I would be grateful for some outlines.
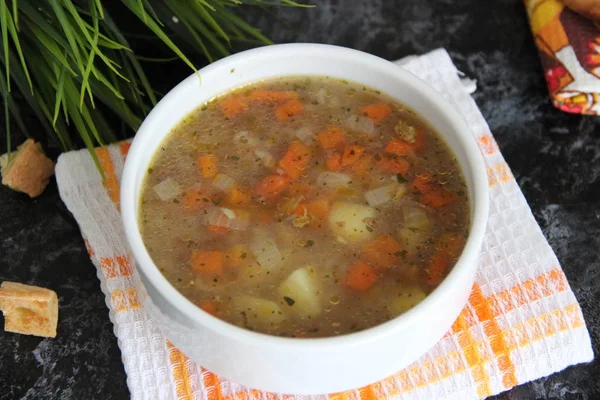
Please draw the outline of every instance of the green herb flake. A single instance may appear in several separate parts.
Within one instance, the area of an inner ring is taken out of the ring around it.
[[[403,174],[398,173],[396,176],[396,178],[399,184],[400,183],[406,183],[407,181],[407,179],[403,176],[401,175]]]
[[[293,299],[287,296],[284,296],[283,298],[288,305],[288,306],[292,306],[294,305],[296,301]]]
[[[312,247],[314,245],[314,241],[309,239],[309,240],[306,241],[303,247],[308,248],[308,247]]]

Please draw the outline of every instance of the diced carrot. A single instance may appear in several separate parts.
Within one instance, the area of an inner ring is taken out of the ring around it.
[[[227,117],[233,117],[241,113],[249,108],[248,99],[241,95],[232,95],[218,102],[219,107],[224,115]]]
[[[291,178],[284,175],[272,174],[265,177],[258,185],[256,189],[256,194],[260,197],[268,200],[272,199],[281,193],[291,182]]]
[[[367,105],[360,108],[360,112],[365,115],[379,124],[383,122],[391,113],[392,111],[391,107],[385,103],[376,103],[374,104]]]
[[[420,202],[425,205],[434,208],[440,208],[455,202],[457,200],[458,196],[455,191],[451,191],[444,188],[436,185],[426,192],[421,194],[419,198]]]
[[[345,132],[338,126],[332,126],[318,133],[317,136],[318,141],[321,147],[326,150],[334,150],[338,148],[344,144],[345,140]]]
[[[208,225],[208,228],[211,233],[212,234],[217,237],[221,237],[225,235],[229,230],[227,227],[215,225]]]
[[[308,213],[313,216],[319,220],[324,220],[328,217],[329,213],[329,205],[328,201],[324,200],[315,200],[315,201],[308,203],[306,207],[307,207]]]
[[[348,166],[353,164],[358,161],[365,150],[364,146],[354,145],[346,147],[343,153],[341,163],[342,166]]]
[[[417,190],[423,193],[428,191],[430,187],[430,185],[434,182],[432,176],[427,173],[423,173],[416,176],[413,181],[412,184]]]
[[[314,189],[310,184],[303,182],[292,182],[285,192],[291,197],[303,196],[307,198],[311,196]]]
[[[408,155],[416,151],[416,145],[408,142],[402,139],[392,139],[387,145],[385,149],[386,152],[400,156]]]
[[[365,153],[360,157],[358,161],[353,164],[349,167],[350,172],[354,175],[360,177],[366,175],[372,166],[373,156],[370,154]]]
[[[398,263],[400,255],[401,248],[397,241],[391,236],[387,235],[383,235],[368,243],[362,247],[361,252],[362,260],[369,265],[378,270],[387,269]]]
[[[200,167],[203,177],[208,178],[214,178],[218,174],[217,157],[213,155],[206,155],[198,157],[198,163]]]
[[[198,305],[201,309],[210,314],[214,316],[218,315],[217,314],[217,305],[215,301],[207,299],[206,299],[199,301]]]
[[[423,174],[418,176],[413,180],[412,184],[421,194],[418,201],[425,205],[434,208],[440,208],[455,202],[459,198],[455,191],[448,190],[443,187],[428,174]]]
[[[402,158],[392,157],[383,156],[377,163],[378,167],[382,170],[389,173],[396,174],[401,173],[399,174],[406,175],[410,168],[410,164],[407,160]]]
[[[218,276],[222,275],[223,271],[223,255],[221,251],[213,251],[193,250],[191,258],[191,266],[193,270],[202,274],[206,276]]]
[[[309,164],[311,157],[311,150],[303,143],[299,141],[293,141],[290,145],[284,156],[279,162],[279,167],[290,177],[295,180],[301,177],[302,174]]]
[[[427,149],[427,137],[423,130],[424,129],[418,129],[414,144],[415,148],[415,152],[419,154],[423,154]]]
[[[329,202],[326,200],[316,200],[309,203],[303,204],[298,204],[292,213],[298,216],[301,216],[305,214],[305,212],[310,215],[316,219],[321,221],[327,219],[329,212]]]
[[[307,213],[306,204],[302,203],[299,203],[299,205],[298,203],[292,211],[290,215],[303,216],[306,211]]]
[[[291,100],[294,100],[298,98],[298,93],[294,91],[269,91],[257,89],[250,93],[250,98],[252,101],[259,102],[268,103],[283,102]]]
[[[250,201],[250,195],[247,190],[239,187],[235,187],[229,191],[226,201],[227,201],[228,205],[233,206],[240,206],[247,205]]]
[[[427,270],[427,283],[432,286],[437,286],[442,281],[446,274],[448,269],[449,263],[442,253],[437,253],[432,257]]]
[[[203,209],[210,204],[210,198],[201,189],[197,188],[193,188],[186,190],[183,194],[181,202],[184,208],[190,210],[195,211]]]
[[[377,280],[377,275],[368,265],[361,262],[357,262],[349,267],[348,271],[344,280],[344,284],[348,287],[354,290],[359,291],[365,291],[369,289]]]
[[[247,246],[241,244],[237,244],[230,249],[225,255],[225,265],[229,267],[237,266],[241,265],[250,253]]]
[[[334,152],[334,153],[327,157],[326,160],[326,167],[331,171],[335,172],[339,171],[342,167],[342,155],[338,152]]]
[[[279,122],[288,122],[290,118],[298,114],[303,110],[303,106],[298,100],[292,99],[283,104],[279,106],[275,110],[275,116]]]

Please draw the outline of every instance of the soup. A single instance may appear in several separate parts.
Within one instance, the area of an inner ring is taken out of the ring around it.
[[[459,257],[468,234],[468,199],[464,179],[452,153],[442,139],[415,112],[377,91],[354,83],[323,77],[288,77],[259,82],[228,93],[191,112],[161,143],[147,171],[142,190],[139,217],[143,240],[155,264],[176,289],[206,312],[240,327],[273,335],[293,337],[325,337],[355,332],[383,323],[414,307],[442,282]]]

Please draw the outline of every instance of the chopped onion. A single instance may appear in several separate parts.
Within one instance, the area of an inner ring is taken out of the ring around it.
[[[213,181],[213,185],[218,189],[223,191],[227,191],[232,188],[235,182],[232,178],[224,174],[218,174],[214,179]]]
[[[413,229],[424,231],[431,229],[432,225],[429,217],[425,209],[419,206],[403,205],[402,208],[402,218],[404,227],[408,228]]]
[[[260,265],[266,268],[275,268],[281,264],[282,260],[282,256],[272,236],[262,235],[256,235],[249,246],[257,261]]]
[[[318,175],[317,180],[317,184],[320,186],[325,186],[331,189],[337,189],[349,185],[352,179],[349,175],[343,173],[333,172],[323,172]]]
[[[231,223],[232,219],[225,214],[222,209],[218,208],[214,208],[209,210],[206,216],[206,224],[213,226],[226,228],[230,228]]]
[[[248,228],[250,221],[250,213],[246,211],[242,210],[236,210],[235,212],[236,218],[230,221],[230,229],[238,231],[246,230]]]
[[[322,88],[317,92],[316,97],[316,99],[320,104],[327,105],[331,107],[336,107],[340,105],[339,98],[334,96],[326,90],[327,89]]]
[[[221,209],[220,207],[221,212],[230,219],[233,219],[237,217],[235,212],[232,210],[231,209],[222,207]]]
[[[322,88],[316,93],[316,97],[317,101],[321,104],[325,104],[328,96],[326,89]]]
[[[300,127],[296,132],[296,137],[300,140],[306,144],[311,144],[314,138],[314,131],[307,127]]]
[[[258,143],[257,139],[250,135],[248,131],[244,130],[241,131],[234,135],[233,139],[235,143],[242,144],[247,144],[251,146],[256,146]]]
[[[350,130],[361,132],[371,136],[375,135],[376,131],[375,130],[375,123],[369,118],[362,116],[351,115],[346,121],[346,127]]]
[[[268,152],[264,150],[258,149],[257,148],[254,152],[256,156],[262,160],[264,166],[270,168],[272,168],[276,165],[275,160],[273,156]]]
[[[392,197],[392,193],[396,194],[395,193],[396,187],[397,189],[397,184],[392,184],[368,191],[365,193],[365,197],[368,203],[371,207],[376,207],[389,201]]]
[[[171,177],[169,177],[164,180],[152,188],[161,201],[168,201],[180,195],[182,191],[182,189],[178,182]]]
[[[360,132],[362,132],[370,136],[374,136],[376,132],[375,129],[375,125],[374,121],[369,118],[361,116],[358,117],[358,121],[356,124],[356,130]]]
[[[247,211],[239,210],[235,211],[228,208],[216,208],[216,207],[209,210],[205,218],[205,223],[209,225],[226,228],[239,231],[247,229],[250,221],[250,215]]]

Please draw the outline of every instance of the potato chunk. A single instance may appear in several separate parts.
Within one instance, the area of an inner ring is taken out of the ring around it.
[[[399,289],[395,296],[393,295],[392,299],[389,304],[390,315],[396,316],[401,314],[409,310],[415,306],[423,300],[426,296],[425,292],[417,286],[410,286],[408,287],[403,287]]]
[[[333,203],[330,210],[329,219],[329,225],[334,234],[338,235],[350,242],[354,242],[368,240],[375,237],[374,229],[367,224],[377,216],[377,211],[373,208],[365,205],[347,202],[338,201]]]
[[[285,320],[285,315],[279,305],[272,301],[252,296],[240,296],[233,299],[233,304],[236,313],[242,314],[245,320],[245,325],[251,328],[258,329],[269,329],[278,325]]]
[[[291,273],[287,279],[281,284],[278,291],[283,301],[290,310],[303,317],[313,317],[321,314],[321,306],[319,296],[319,290],[314,269],[310,265],[303,268],[298,269]]]

